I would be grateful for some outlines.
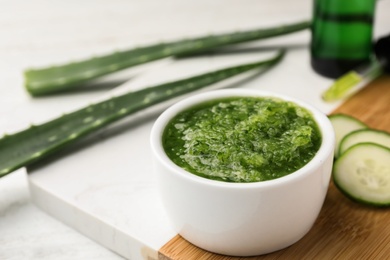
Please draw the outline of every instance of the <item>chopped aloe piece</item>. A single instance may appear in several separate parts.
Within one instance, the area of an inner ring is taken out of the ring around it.
[[[202,37],[148,46],[130,50],[117,52],[103,56],[56,66],[38,69],[30,69],[25,71],[24,76],[26,89],[31,95],[36,96],[50,94],[74,88],[93,79],[127,68],[137,65],[168,57],[187,54],[196,53],[229,45],[262,39],[287,34],[310,28],[310,21],[304,21],[283,26],[232,33]]]
[[[39,125],[33,126],[25,130],[11,135],[7,135],[0,139],[0,177],[4,176],[9,173],[21,167],[26,166],[43,159],[66,146],[71,144],[93,132],[128,115],[183,94],[198,90],[210,85],[245,72],[263,67],[269,67],[274,65],[283,58],[284,50],[271,59],[254,63],[231,67],[181,80],[147,88],[119,96],[94,104],[65,115],[43,124]]]
[[[339,151],[339,155],[342,155],[347,149],[356,144],[360,143],[369,142],[374,143],[390,148],[390,135],[388,132],[372,129],[361,129],[352,132],[346,135],[342,140],[340,144]]]
[[[367,125],[355,118],[351,116],[343,114],[334,114],[329,116],[329,118],[333,126],[335,133],[336,138],[335,151],[335,157],[337,158],[339,155],[338,150],[339,152],[339,149],[340,143],[344,136],[351,132],[359,129],[368,128]]]
[[[334,184],[347,196],[353,200],[366,204],[379,207],[390,206],[390,149],[380,145],[372,143],[360,143],[351,147],[346,151],[340,157],[335,163],[333,173]]]
[[[365,65],[363,68],[359,68],[355,71],[351,71],[342,76],[338,79],[324,92],[322,96],[324,101],[330,102],[345,99],[357,92],[371,81],[383,73],[383,63],[374,58],[370,63]]]
[[[328,102],[329,101],[334,101],[342,99],[347,97],[349,92],[359,83],[362,81],[362,77],[357,73],[355,71],[351,71],[346,74],[337,80],[335,82],[332,86],[323,93],[323,99]]]

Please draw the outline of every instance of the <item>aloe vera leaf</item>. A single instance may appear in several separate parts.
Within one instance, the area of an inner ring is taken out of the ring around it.
[[[29,69],[24,72],[25,84],[26,89],[31,95],[36,96],[49,94],[77,87],[88,81],[117,71],[137,65],[171,56],[185,55],[191,53],[196,53],[229,45],[267,38],[291,33],[309,28],[311,22],[305,21],[282,26],[232,33],[195,38],[167,43],[163,43],[140,48],[117,52],[103,56],[93,58],[72,63],[56,66],[38,69]]]
[[[251,70],[262,67],[270,67],[280,61],[284,55],[284,51],[282,51],[271,59],[254,63],[231,67],[168,83],[128,93],[94,104],[88,106],[73,112],[62,116],[43,124],[34,126],[20,132],[11,135],[7,135],[0,139],[0,177],[4,176],[9,173],[21,167],[29,165],[42,159],[68,145],[97,130],[126,116],[134,113],[143,109],[170,99],[205,87],[223,80]]]

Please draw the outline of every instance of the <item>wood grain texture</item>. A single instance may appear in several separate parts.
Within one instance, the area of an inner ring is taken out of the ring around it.
[[[364,206],[351,201],[343,196],[331,182],[325,202],[318,218],[310,232],[303,238],[295,244],[285,249],[267,255],[252,257],[231,257],[214,254],[198,248],[188,242],[178,235],[170,241],[159,250],[159,260],[193,260],[197,259],[216,260],[223,260],[282,259],[390,259],[390,209],[380,209]],[[390,131],[390,76],[383,76],[373,82],[368,86],[347,101],[333,112],[349,114],[361,120],[373,128]]]

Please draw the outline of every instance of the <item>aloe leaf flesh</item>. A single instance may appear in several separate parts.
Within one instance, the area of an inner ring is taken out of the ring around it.
[[[71,144],[85,136],[126,116],[141,110],[170,99],[205,87],[223,80],[254,69],[264,67],[271,67],[280,61],[284,55],[284,51],[280,51],[275,57],[264,61],[231,67],[172,82],[128,93],[94,104],[88,106],[40,125],[33,126],[25,130],[10,135],[6,135],[0,139],[0,177],[4,176],[18,168],[26,166],[43,159],[64,147]]]
[[[167,43],[163,43],[124,51],[120,51],[107,55],[57,66],[37,69],[29,69],[24,72],[25,84],[26,89],[31,95],[36,96],[51,94],[74,88],[93,79],[127,68],[137,65],[172,56],[183,56],[193,53],[198,53],[203,51],[234,44],[263,39],[291,33],[309,28],[311,23],[308,21],[304,21],[281,26],[231,33],[194,38]]]

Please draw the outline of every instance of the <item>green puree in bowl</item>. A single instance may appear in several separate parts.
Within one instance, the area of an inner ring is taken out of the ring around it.
[[[209,101],[198,105],[179,113],[169,122],[164,131],[162,139],[164,149],[167,155],[174,163],[192,173],[206,178],[229,182],[253,182],[264,181],[279,178],[300,169],[312,159],[321,145],[321,135],[319,129],[310,112],[294,103],[274,98],[250,97],[234,97]]]

